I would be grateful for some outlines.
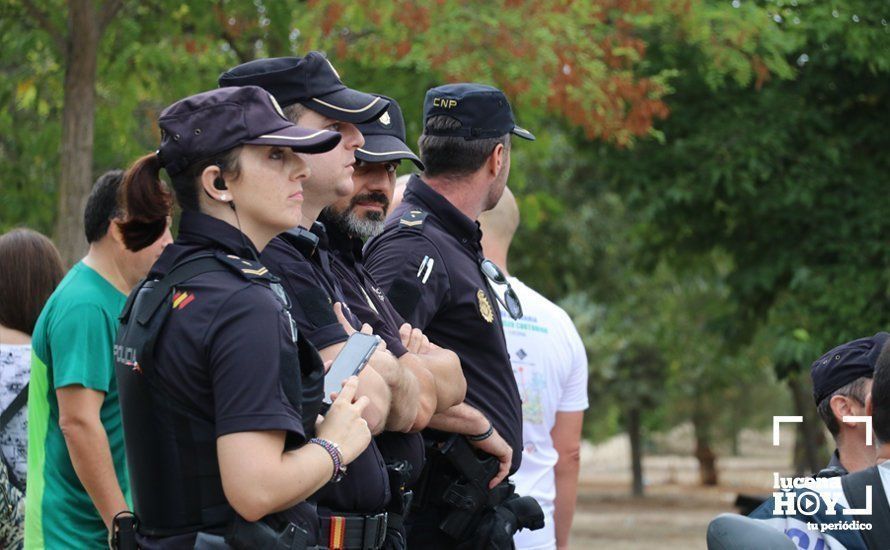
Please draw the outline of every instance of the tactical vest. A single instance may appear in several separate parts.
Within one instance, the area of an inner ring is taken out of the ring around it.
[[[114,348],[115,364],[134,507],[143,536],[161,537],[222,528],[236,517],[224,495],[216,450],[215,422],[213,418],[171,396],[157,376],[154,352],[156,341],[172,310],[173,287],[201,274],[218,271],[228,271],[254,283],[266,280],[281,303],[289,309],[289,303],[276,278],[264,270],[244,270],[242,259],[219,252],[208,252],[184,258],[161,278],[142,281],[131,293],[120,317],[121,323]],[[299,376],[282,376],[283,392],[293,408],[302,414],[304,432],[308,438],[314,436],[314,424],[322,403],[324,369],[320,357],[307,341],[303,340],[292,323],[299,359]],[[295,369],[282,368],[282,372],[294,373]]]

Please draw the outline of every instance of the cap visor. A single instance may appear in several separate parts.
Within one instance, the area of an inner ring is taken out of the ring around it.
[[[382,115],[388,107],[390,102],[386,99],[347,88],[300,102],[305,106],[332,119],[357,124],[374,121]]]
[[[420,160],[410,149],[406,144],[394,136],[386,135],[375,135],[365,135],[365,144],[355,152],[355,157],[365,162],[376,163],[407,159],[412,161],[420,170],[424,170],[424,166]]]
[[[532,133],[525,129],[518,126],[514,126],[512,133],[518,136],[527,140],[534,141],[536,138]]]
[[[262,135],[244,142],[245,144],[262,145],[268,145],[288,147],[297,152],[314,154],[326,152],[334,148],[340,141],[341,137],[339,133],[323,130],[311,130],[295,126],[289,126],[282,129]]]

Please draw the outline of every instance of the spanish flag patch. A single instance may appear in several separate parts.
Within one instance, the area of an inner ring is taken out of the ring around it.
[[[182,291],[174,293],[173,298],[173,303],[172,305],[173,309],[183,309],[192,302],[195,298],[194,294],[185,291]]]

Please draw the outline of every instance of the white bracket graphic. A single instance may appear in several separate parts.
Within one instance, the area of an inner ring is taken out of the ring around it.
[[[866,423],[866,446],[872,446],[872,439],[873,435],[872,424],[872,416],[843,416],[842,418],[843,422],[858,423]]]
[[[873,511],[872,506],[872,495],[873,485],[866,485],[865,488],[866,492],[865,497],[866,497],[865,508],[857,509],[850,508],[843,511],[843,515],[871,515]]]
[[[773,446],[780,446],[780,425],[783,423],[803,423],[803,416],[773,416]]]

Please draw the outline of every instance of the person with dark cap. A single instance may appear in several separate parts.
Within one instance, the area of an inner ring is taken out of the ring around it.
[[[346,468],[370,443],[370,430],[361,415],[369,399],[355,396],[359,383],[354,377],[347,380],[323,419],[318,419],[323,393],[323,362],[292,321],[289,303],[277,280],[257,258],[273,237],[300,222],[303,185],[309,173],[304,156],[329,151],[341,141],[339,133],[299,128],[286,119],[272,96],[257,86],[212,90],[177,101],[160,114],[161,144],[159,150],[138,160],[126,174],[122,190],[126,219],[122,226],[125,244],[136,251],[156,237],[173,198],[158,176],[162,167],[170,177],[175,197],[183,211],[176,241],[167,247],[146,278],[129,296],[115,347],[115,360],[136,518],[120,515],[114,519],[117,547],[141,548],[313,548],[320,538],[316,509],[305,500],[329,482],[340,480]]]
[[[315,223],[323,208],[352,193],[356,149],[364,145],[364,139],[355,124],[378,119],[389,106],[388,100],[346,88],[330,62],[319,52],[311,52],[302,58],[261,59],[240,65],[224,73],[219,80],[220,85],[259,85],[274,95],[291,121],[299,125],[320,130],[335,129],[343,135],[342,143],[330,152],[307,159],[312,174],[305,180],[302,227],[293,228],[274,239],[263,252],[262,261],[272,272],[281,277],[284,288],[294,304],[297,323],[325,360],[333,359],[344,346],[350,331],[342,322],[357,329],[362,325],[349,309],[338,279],[331,269],[332,261],[323,225]],[[322,523],[322,546],[365,547],[369,532],[375,548],[383,542],[387,521],[385,510],[392,498],[391,485],[383,457],[373,441],[341,483],[327,486],[315,496]],[[419,411],[419,392],[417,378],[396,360],[390,350],[375,351],[360,377],[379,419],[372,423],[372,432],[378,435],[382,430],[409,431],[416,422]],[[346,525],[342,531],[328,527],[339,523]],[[343,537],[331,538],[335,533],[343,533]]]
[[[362,255],[363,240],[381,233],[394,188],[396,170],[402,160],[409,160],[422,170],[424,166],[405,142],[405,126],[400,107],[395,100],[382,96],[390,102],[388,110],[376,120],[358,126],[365,139],[364,145],[356,151],[357,163],[353,178],[355,188],[352,194],[323,210],[320,219],[324,223],[331,253],[332,271],[340,280],[349,309],[363,322],[371,325],[375,333],[381,336],[406,369],[410,369],[418,377],[422,414],[418,415],[414,428],[423,429],[434,412],[442,412],[462,401],[467,388],[456,354],[431,344],[421,331],[406,323],[392,306],[364,266]],[[388,530],[395,531],[390,538],[394,541],[405,541],[403,525],[412,494],[411,489],[423,468],[424,450],[422,437],[417,433],[384,432],[375,439],[385,459],[392,479],[393,498],[388,509]],[[401,547],[392,543],[391,548]]]
[[[873,336],[862,338],[845,343],[827,352],[813,363],[811,370],[815,403],[819,414],[835,441],[836,448],[827,467],[818,473],[818,477],[839,476],[865,469],[874,464],[875,448],[866,444],[868,427],[863,423],[844,422],[844,416],[865,416],[865,401],[871,391],[874,368],[883,347],[890,337],[887,332],[879,332]]]
[[[320,219],[324,224],[331,254],[333,274],[340,280],[348,306],[361,322],[370,324],[376,334],[381,335],[390,350],[400,358],[419,360],[426,370],[419,370],[413,364],[411,368],[424,382],[421,391],[426,417],[462,402],[465,392],[465,383],[456,354],[430,344],[424,334],[405,322],[386,298],[363,263],[362,256],[363,241],[378,234],[382,231],[394,187],[395,172],[401,160],[411,160],[422,170],[421,162],[405,143],[404,119],[396,101],[381,95],[390,102],[389,108],[379,119],[358,126],[366,140],[363,147],[358,149],[353,193],[323,210]],[[429,417],[416,423],[425,427]]]
[[[773,497],[748,516],[783,533],[800,549],[841,548],[849,550],[883,550],[890,547],[890,344],[887,333],[879,333],[873,337],[861,339],[842,345],[823,356],[814,366],[826,369],[818,373],[819,386],[815,389],[817,398],[830,399],[836,390],[862,377],[870,378],[872,388],[865,394],[861,417],[871,419],[871,424],[861,423],[870,430],[863,445],[875,448],[872,462],[858,471],[839,476],[835,475],[812,480],[798,488],[774,493]],[[741,531],[737,547],[749,547],[747,535]],[[719,548],[736,548],[734,544],[724,544]],[[833,370],[834,365],[848,365],[838,370]]]
[[[441,86],[428,91],[423,105],[424,126],[419,145],[424,174],[411,176],[402,203],[389,216],[382,233],[370,241],[365,250],[366,266],[404,320],[423,331],[432,343],[458,354],[467,383],[465,402],[433,416],[425,435],[428,444],[427,465],[417,487],[416,506],[409,518],[409,547],[454,548],[466,544],[478,544],[482,547],[512,548],[512,535],[519,527],[543,527],[543,513],[533,500],[515,495],[506,477],[518,468],[521,455],[521,402],[506,347],[497,301],[488,278],[498,276],[482,254],[477,216],[498,204],[509,174],[511,134],[533,141],[534,135],[516,125],[509,102],[503,92],[490,86],[464,83]],[[508,311],[513,318],[521,317],[521,311]]]

